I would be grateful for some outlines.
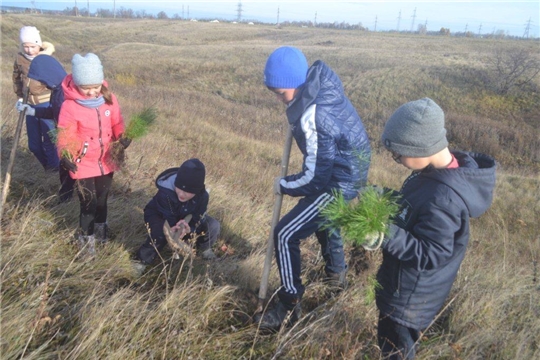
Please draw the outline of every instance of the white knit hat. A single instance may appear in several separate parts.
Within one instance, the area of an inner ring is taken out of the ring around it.
[[[26,43],[30,43],[38,45],[41,47],[42,45],[42,41],[41,39],[39,30],[35,27],[31,26],[25,26],[20,29],[20,43],[22,44]]]
[[[98,56],[92,53],[87,53],[84,57],[78,54],[75,54],[72,59],[72,75],[74,83],[79,86],[84,85],[93,85],[102,84],[104,80],[103,68],[100,60]]]

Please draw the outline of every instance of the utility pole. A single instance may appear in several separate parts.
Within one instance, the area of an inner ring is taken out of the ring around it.
[[[75,16],[78,16],[78,12],[77,1],[75,0],[75,9],[74,7],[75,12]]]
[[[279,25],[279,23],[280,9],[278,5],[277,14],[277,21],[276,25]]]
[[[240,22],[241,20],[242,9],[242,5],[241,1],[238,2],[237,13],[237,21]]]
[[[411,29],[410,31],[413,32],[414,26],[416,15],[416,9],[415,7],[412,18]]]
[[[187,18],[190,18],[189,8],[189,4],[187,7]]]
[[[467,33],[468,26],[468,22],[465,27],[465,28],[464,32]]]
[[[87,5],[88,17],[90,17],[90,11],[89,0],[87,0]]]
[[[397,28],[397,32],[401,31],[400,30],[401,13],[401,9],[400,9],[398,17]]]
[[[478,32],[478,35],[481,36],[481,34],[482,24],[480,24]]]
[[[377,30],[377,14],[375,18],[374,32],[378,31]]]
[[[317,12],[315,12],[314,21],[314,28],[316,26],[317,20]]]
[[[116,18],[115,4],[115,0],[113,0],[113,18]]]
[[[184,9],[184,5],[182,5],[182,19],[185,20],[184,14],[185,16]]]
[[[523,37],[528,39],[529,38],[529,34],[531,19],[530,17],[526,25],[525,31]]]

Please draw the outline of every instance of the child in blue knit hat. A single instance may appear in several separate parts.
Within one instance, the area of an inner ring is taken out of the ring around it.
[[[335,192],[341,192],[346,200],[352,200],[366,183],[371,154],[369,140],[359,115],[344,93],[343,86],[337,74],[319,59],[309,68],[305,55],[298,49],[287,45],[277,49],[268,57],[264,72],[264,84],[287,106],[286,115],[295,139],[304,159],[302,170],[298,173],[274,180],[274,193],[301,198],[295,207],[279,221],[274,231],[275,253],[281,280],[281,287],[278,292],[279,300],[275,307],[255,317],[261,328],[269,330],[278,330],[290,311],[289,325],[298,320],[301,312],[300,303],[305,290],[301,279],[300,240],[315,233],[321,246],[327,279],[330,283],[345,287],[347,266],[345,262],[343,244],[339,231],[325,228],[320,211],[333,200]]]

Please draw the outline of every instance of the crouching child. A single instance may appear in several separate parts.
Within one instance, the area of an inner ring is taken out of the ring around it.
[[[160,250],[161,251],[167,242],[163,228],[166,220],[174,233],[180,231],[180,238],[187,242],[191,239],[195,238],[197,252],[203,259],[210,260],[216,257],[212,249],[220,234],[220,222],[206,214],[209,198],[209,194],[205,187],[205,166],[200,160],[194,158],[186,161],[178,168],[167,169],[158,176],[155,183],[158,189],[157,193],[144,208],[144,220],[148,230],[148,235],[144,244],[137,250],[136,258],[144,265],[151,264]],[[192,218],[188,221],[184,220],[188,215]]]

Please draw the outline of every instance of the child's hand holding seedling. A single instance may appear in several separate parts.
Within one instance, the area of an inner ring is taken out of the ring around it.
[[[361,191],[358,199],[350,202],[345,201],[341,193],[334,194],[335,200],[326,207],[321,213],[328,221],[327,227],[340,228],[344,240],[363,247],[369,250],[376,250],[383,244],[384,237],[388,230],[388,225],[399,209],[397,198],[392,192],[384,191],[380,188],[372,186],[368,186]]]

